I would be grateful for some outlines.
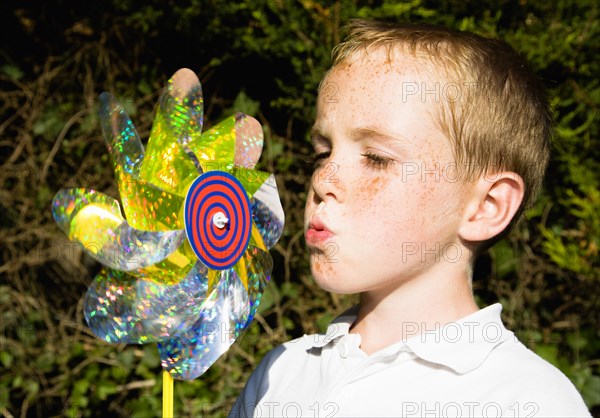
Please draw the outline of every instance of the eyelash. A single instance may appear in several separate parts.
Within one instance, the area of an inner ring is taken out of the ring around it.
[[[375,154],[368,152],[360,155],[366,158],[365,163],[369,168],[378,169],[387,169],[390,165],[394,164],[394,160]],[[330,152],[322,152],[317,154],[312,157],[312,165],[314,169],[316,169],[322,166],[324,160],[330,156]]]
[[[313,169],[317,169],[323,165],[323,161],[329,157],[330,156],[330,152],[322,152],[314,155],[311,159],[311,164],[313,168]]]
[[[394,160],[374,154],[368,152],[360,155],[366,158],[365,163],[369,168],[380,169],[387,169],[390,165],[394,164]]]

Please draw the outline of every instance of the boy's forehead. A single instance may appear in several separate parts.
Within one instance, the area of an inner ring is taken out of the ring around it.
[[[429,106],[438,100],[428,94],[425,100],[421,100],[423,95],[421,89],[430,90],[441,83],[429,68],[432,64],[406,53],[395,53],[390,57],[383,47],[362,52],[358,52],[331,68],[324,78],[319,89],[319,99],[317,103],[317,116],[322,109],[330,110],[342,107],[346,110],[356,107],[363,107],[362,111],[367,111],[374,106],[385,105],[391,106],[408,104]]]
[[[348,73],[354,70],[363,68],[378,74],[409,74],[424,69],[431,70],[435,65],[428,55],[412,53],[404,45],[398,45],[389,47],[373,45],[373,46],[359,49],[343,59],[332,67],[328,75],[335,72]]]
[[[335,65],[328,72],[322,82],[319,90],[320,106],[325,102],[330,104],[337,103],[348,105],[354,103],[359,99],[364,102],[369,100],[374,103],[386,100],[390,104],[399,100],[403,102],[416,102],[420,99],[424,90],[431,90],[443,83],[432,62],[421,57],[416,57],[407,52],[397,51],[388,53],[386,49],[380,47],[358,52]],[[429,93],[427,99],[433,99]]]
[[[337,64],[328,72],[320,87],[316,118],[311,134],[313,141],[332,137],[337,132],[349,139],[374,140],[390,143],[394,141],[406,144],[415,144],[420,142],[421,134],[432,134],[437,130],[434,118],[439,106],[432,96],[423,101],[420,94],[406,94],[423,86],[427,88],[435,83],[430,71],[424,68],[428,65],[423,59],[415,57],[408,53],[396,52],[390,56],[384,48],[372,49],[367,51],[358,52]]]

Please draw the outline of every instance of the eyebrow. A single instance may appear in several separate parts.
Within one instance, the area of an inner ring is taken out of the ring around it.
[[[399,134],[383,130],[378,129],[373,127],[362,127],[350,130],[350,136],[354,141],[365,139],[377,139],[382,140],[385,142],[398,142],[401,140],[407,140],[407,138]]]
[[[350,131],[350,139],[354,141],[358,141],[372,139],[378,140],[384,143],[392,143],[390,145],[401,146],[407,143],[414,143],[414,141],[403,135],[374,127],[366,126],[368,127],[363,127],[355,128]],[[310,141],[314,146],[317,141],[323,141],[330,142],[330,141],[317,126],[312,126],[310,133]]]
[[[312,138],[318,135],[321,135],[321,130],[315,125],[313,125],[310,131],[310,137]]]
[[[313,126],[310,131],[310,137],[309,137],[311,144],[313,144],[314,145],[316,140],[320,139],[322,140],[326,140],[326,139],[322,132],[318,127],[314,126]]]

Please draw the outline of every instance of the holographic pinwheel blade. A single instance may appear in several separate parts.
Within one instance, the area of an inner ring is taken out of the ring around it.
[[[227,118],[201,134],[197,132],[188,143],[187,146],[191,152],[195,155],[201,166],[203,172],[216,170],[227,171],[233,167],[236,141],[235,126],[236,128],[236,118],[233,116]]]
[[[236,114],[235,133],[236,140],[235,145],[235,155],[234,164],[252,170],[260,158],[263,147],[263,132],[262,127],[256,119],[250,116],[240,113]]]
[[[197,175],[197,169],[186,153],[182,151],[170,156],[171,160],[177,157],[178,164],[167,167],[167,172],[158,170],[156,179],[162,176],[166,182],[161,182],[160,186],[144,180],[140,176],[146,158],[142,144],[133,124],[122,107],[110,93],[102,93],[100,97],[101,103],[100,116],[103,133],[113,160],[119,191],[123,204],[126,219],[133,228],[145,231],[163,231],[179,229],[183,229],[183,225],[179,221],[178,216],[183,202],[184,194],[178,195],[160,187],[165,184],[172,184],[167,188],[179,192],[186,187],[185,180],[189,175],[190,181]],[[173,167],[178,167],[181,178],[174,178],[169,182],[169,176],[178,171]],[[150,163],[166,156],[153,154],[149,156]],[[164,135],[159,128],[155,136],[160,137]],[[158,126],[167,126],[162,122],[158,122]],[[176,171],[171,174],[168,167]],[[179,151],[179,144],[175,147]],[[165,119],[161,116],[159,120]]]
[[[97,337],[111,343],[135,343],[142,340],[143,329],[138,317],[135,313],[135,293],[136,279],[123,272],[102,269],[88,288],[84,302],[84,315],[89,326]]]
[[[263,132],[260,123],[253,118],[242,113],[238,113],[227,118],[200,135],[194,135],[188,146],[199,161],[204,172],[213,170],[230,171],[234,165],[248,169],[252,169],[260,158],[263,145]]]
[[[167,117],[170,131],[180,144],[186,145],[192,139],[192,135],[197,132],[201,132],[203,124],[203,95],[201,85],[199,80],[195,73],[188,69],[184,68],[177,71],[169,81],[167,90],[161,99],[160,106],[163,115]]]
[[[248,297],[250,305],[250,312],[244,329],[250,325],[257,311],[262,295],[269,280],[273,267],[273,260],[269,253],[251,245],[248,250],[243,260],[244,264],[243,267],[246,272]]]
[[[58,225],[67,235],[71,240],[75,237],[81,237],[77,239],[86,239],[85,230],[80,233],[81,227],[77,217],[89,212],[93,213],[95,212],[102,213],[104,219],[99,219],[104,222],[99,225],[93,225],[88,228],[95,233],[97,228],[102,228],[106,226],[113,228],[121,224],[123,219],[118,201],[108,196],[96,191],[83,188],[77,189],[61,189],[54,197],[52,203],[52,210],[53,216]],[[85,209],[85,213],[80,213]]]
[[[252,214],[253,220],[261,235],[264,243],[269,249],[273,247],[282,235],[284,224],[284,213],[279,196],[274,175],[271,175],[254,194],[251,200],[252,204]]]
[[[196,166],[185,150],[185,145],[192,139],[192,135],[201,132],[203,120],[203,99],[201,85],[196,75],[190,69],[180,69],[171,78],[167,87],[160,98],[146,152],[146,157],[143,161],[140,175],[142,179],[166,191],[184,197],[186,189],[199,173]]]
[[[101,105],[99,113],[103,134],[109,150],[116,170],[122,170],[132,175],[137,176],[139,172],[144,155],[144,149],[136,129],[126,112],[112,94],[104,92],[99,97]]]
[[[197,322],[207,291],[207,268],[198,262],[185,278],[173,285],[165,285],[150,281],[138,279],[126,273],[114,270],[104,269],[98,274],[88,289],[84,302],[84,314],[87,322],[96,336],[110,343],[144,343],[157,342],[167,338],[175,338],[180,334],[186,333]]]
[[[250,323],[255,314],[263,291],[272,270],[272,260],[269,253],[251,246],[240,261],[245,267],[219,271],[219,281],[204,302],[198,321],[191,327],[189,331],[173,339],[167,339],[158,343],[163,367],[175,378],[183,380],[192,380],[204,373],[233,343],[241,333]],[[237,273],[241,270],[246,272],[246,278],[241,278]],[[243,283],[247,281],[247,288]]]
[[[121,171],[117,173],[117,177],[121,199],[123,204],[126,219],[132,227],[140,230],[151,231],[158,231],[179,230],[184,228],[183,222],[180,218],[181,209],[184,201],[184,197],[168,192],[152,184]]]
[[[230,171],[232,175],[236,177],[243,186],[245,188],[246,192],[250,198],[270,179],[271,175],[270,173],[252,169],[247,169],[243,167],[234,166]]]
[[[126,271],[134,270],[153,265],[163,260],[180,247],[186,238],[183,230],[156,232],[141,231],[133,228],[122,217],[118,201],[104,194],[91,190],[81,189],[60,190],[53,199],[52,208],[54,217],[57,223],[70,239],[79,242],[84,250],[92,257],[109,268]]]

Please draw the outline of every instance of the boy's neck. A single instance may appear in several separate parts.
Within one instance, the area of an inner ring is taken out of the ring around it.
[[[349,332],[361,334],[361,349],[368,354],[373,353],[394,343],[433,329],[465,317],[479,310],[474,300],[467,271],[463,273],[455,274],[436,275],[433,271],[425,277],[415,278],[406,282],[394,289],[382,289],[361,294],[358,317]],[[404,335],[408,331],[411,335]]]

